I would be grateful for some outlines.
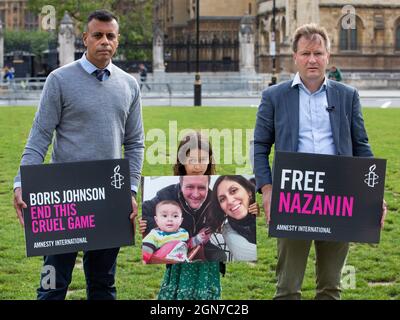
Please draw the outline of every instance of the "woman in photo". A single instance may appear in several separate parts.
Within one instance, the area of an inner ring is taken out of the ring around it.
[[[249,261],[255,261],[257,257],[256,238],[256,216],[249,211],[255,202],[254,185],[243,176],[221,176],[216,180],[211,197],[211,210],[209,211],[208,220],[212,230],[221,230],[223,236],[232,255],[234,260]]]

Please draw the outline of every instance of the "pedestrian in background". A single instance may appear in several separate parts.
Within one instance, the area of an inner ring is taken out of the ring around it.
[[[328,74],[328,79],[333,80],[340,82],[342,81],[342,75],[340,69],[339,70],[336,66],[332,66]]]

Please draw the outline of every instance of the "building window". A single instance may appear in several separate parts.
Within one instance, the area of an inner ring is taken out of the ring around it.
[[[396,51],[400,51],[400,23],[399,23],[396,28],[396,38],[395,45]]]
[[[38,29],[38,19],[37,15],[29,11],[25,11],[25,22],[24,20],[25,29],[29,30],[33,30]]]
[[[339,42],[340,50],[346,51],[349,50],[354,51],[359,49],[358,43],[359,39],[358,40],[359,36],[358,31],[360,30],[360,26],[359,21],[357,21],[356,28],[352,28],[346,29],[343,28],[342,23],[340,23],[340,40]]]

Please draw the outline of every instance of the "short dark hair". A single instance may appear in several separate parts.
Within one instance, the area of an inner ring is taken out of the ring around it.
[[[88,24],[94,19],[105,22],[109,22],[115,19],[118,24],[118,19],[114,14],[109,11],[102,9],[100,10],[96,10],[90,13],[87,20],[87,24]]]
[[[188,175],[182,175],[178,177],[180,178],[179,179],[180,187],[182,187],[184,177]],[[211,176],[209,175],[207,175],[208,179],[208,185],[210,184],[211,180]],[[203,175],[203,176],[207,176],[205,175],[207,174]],[[190,177],[189,175],[188,177]],[[193,177],[192,175],[191,177]],[[200,178],[200,175],[199,176]]]

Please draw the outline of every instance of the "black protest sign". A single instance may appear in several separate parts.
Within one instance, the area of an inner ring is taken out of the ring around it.
[[[35,165],[21,166],[22,197],[28,207],[24,211],[25,232],[27,256],[49,255],[91,250],[95,250],[132,245],[134,240],[133,228],[129,218],[132,209],[130,185],[129,164],[128,160],[120,159],[116,160],[107,160]]]
[[[324,155],[300,153],[276,152],[275,156],[273,178],[273,187],[271,205],[271,220],[269,226],[269,236],[298,239],[357,242],[378,243],[380,236],[380,224],[385,181],[386,160],[381,159]]]

